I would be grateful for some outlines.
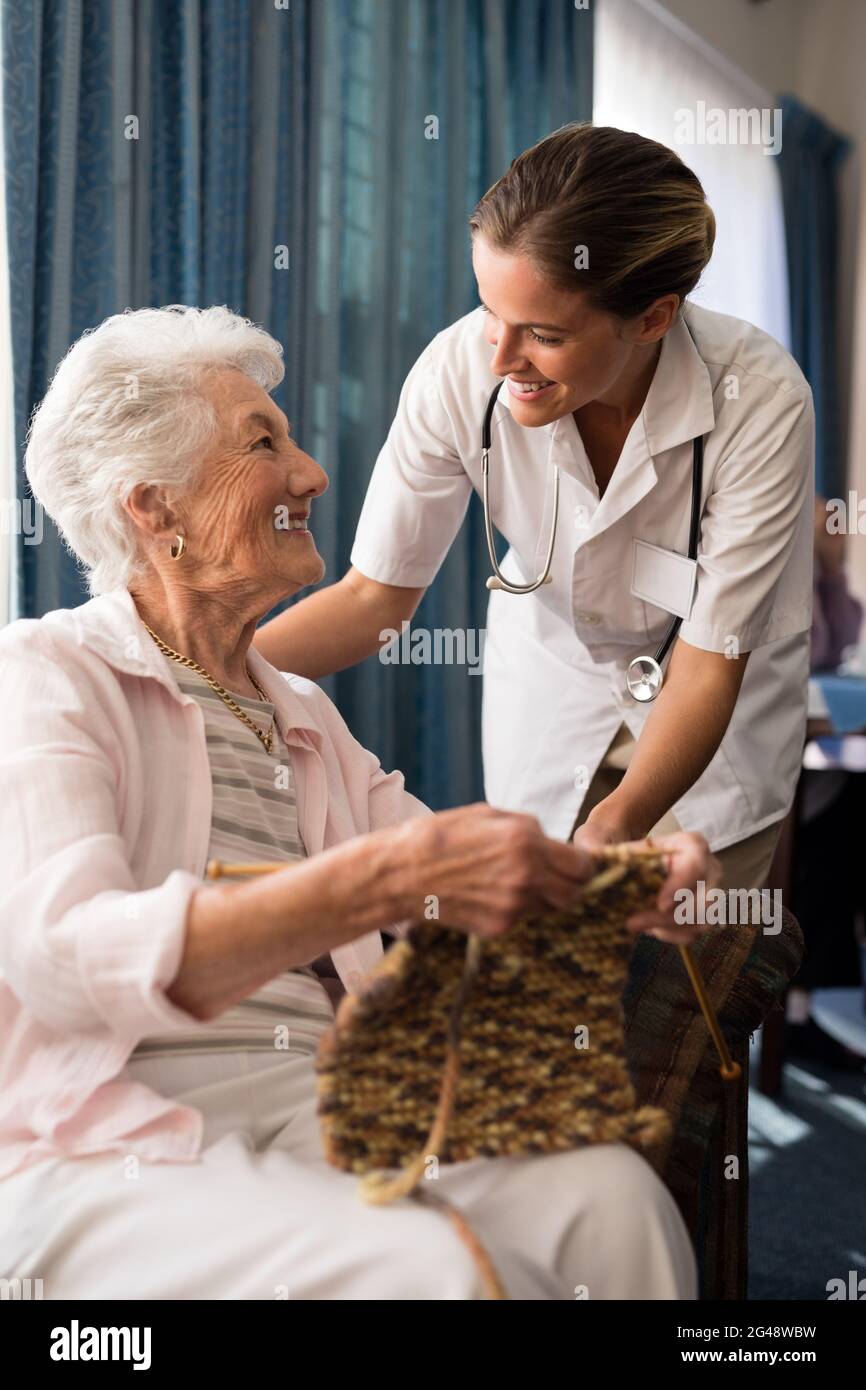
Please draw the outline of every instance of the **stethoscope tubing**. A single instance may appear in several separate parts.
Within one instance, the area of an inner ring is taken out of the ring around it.
[[[553,519],[544,566],[540,575],[532,582],[522,585],[507,580],[500,570],[496,555],[489,495],[489,456],[492,436],[491,425],[493,412],[503,383],[498,383],[489,396],[485,410],[482,427],[482,499],[486,538],[493,574],[487,579],[487,589],[503,591],[515,595],[529,594],[546,584],[552,583],[551,568],[558,520],[559,500],[559,470],[555,471],[553,507]]]
[[[700,526],[704,436],[697,436],[693,442],[690,524],[688,551],[688,558],[694,561],[697,557],[697,552]],[[678,633],[683,620],[681,616],[675,616],[662,640],[654,658],[655,662],[660,666]]]
[[[535,580],[525,585],[514,584],[502,575],[496,557],[489,491],[489,457],[492,435],[492,416],[502,385],[500,381],[491,392],[485,408],[482,426],[482,498],[486,539],[493,573],[487,582],[487,587],[518,595],[532,593],[543,585],[553,582],[550,573],[558,523],[559,501],[559,469],[555,470],[552,524],[543,570]],[[700,526],[704,439],[698,435],[693,441],[693,450],[688,558],[694,561],[697,557]],[[678,633],[683,619],[677,614],[672,620],[653,658],[635,658],[635,661],[650,661],[659,669]]]

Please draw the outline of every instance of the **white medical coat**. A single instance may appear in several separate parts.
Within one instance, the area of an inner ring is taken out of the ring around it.
[[[637,739],[653,705],[635,703],[625,689],[625,670],[632,656],[654,653],[672,614],[631,594],[634,538],[687,554],[693,438],[705,436],[698,572],[691,610],[678,635],[692,646],[716,652],[752,652],[728,731],[706,771],[671,808],[683,828],[704,833],[714,851],[735,843],[782,817],[790,805],[800,765],[806,714],[812,591],[814,416],[810,389],[795,361],[775,340],[748,323],[689,304],[664,338],[655,376],[602,498],[572,413],[546,426],[524,428],[511,419],[507,387],[494,410],[491,455],[492,516],[510,546],[501,570],[518,583],[532,579],[542,569],[551,522],[554,467],[560,474],[560,507],[551,583],[528,596],[491,593],[484,661],[483,746],[486,796],[496,806],[533,812],[550,835],[567,837],[593,774],[622,721]],[[437,335],[406,377],[395,420],[374,468],[350,560],[360,572],[384,584],[417,587],[430,585],[464,518],[472,487],[481,490],[480,432],[485,402],[495,383],[480,308]]]

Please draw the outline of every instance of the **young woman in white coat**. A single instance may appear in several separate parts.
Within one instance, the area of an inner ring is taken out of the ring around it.
[[[480,201],[471,219],[472,254],[481,305],[435,337],[408,374],[394,422],[373,472],[346,575],[261,628],[255,643],[273,663],[315,678],[361,661],[382,646],[381,634],[411,618],[458,532],[472,489],[483,492],[481,424],[493,389],[500,383],[490,422],[489,484],[492,521],[510,545],[500,571],[511,586],[530,585],[545,571],[558,491],[558,517],[547,582],[522,595],[495,587],[490,596],[484,677],[483,747],[486,796],[496,806],[533,812],[550,835],[576,838],[588,847],[679,827],[703,834],[721,861],[726,888],[749,889],[764,885],[782,819],[792,801],[805,727],[811,605],[814,419],[810,389],[793,358],[767,334],[745,322],[687,302],[712,252],[716,224],[699,180],[672,150],[633,133],[580,125],[564,127],[521,155]],[[656,657],[676,617],[682,624],[658,663],[660,690],[633,680],[635,657]],[[697,446],[703,450],[698,496],[693,498]]]

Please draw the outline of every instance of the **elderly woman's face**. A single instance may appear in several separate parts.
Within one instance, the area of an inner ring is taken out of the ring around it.
[[[203,389],[216,408],[220,427],[213,449],[203,461],[196,491],[182,499],[188,522],[190,561],[227,581],[260,580],[263,587],[282,582],[290,593],[321,580],[326,569],[307,524],[312,501],[329,486],[326,474],[292,439],[286,417],[264,390],[238,370],[224,370],[210,376]]]

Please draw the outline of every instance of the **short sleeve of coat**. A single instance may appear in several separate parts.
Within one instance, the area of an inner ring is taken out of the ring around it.
[[[472,487],[457,450],[453,425],[442,399],[435,363],[435,339],[414,365],[403,386],[396,416],[375,466],[360,517],[351,556],[351,564],[366,576],[381,583],[416,588],[431,584],[464,519]]]
[[[811,623],[812,590],[815,426],[811,392],[807,386],[779,392],[744,419],[743,426],[716,467],[701,526],[695,597],[689,617],[680,628],[682,640],[704,650],[745,652],[807,630]]]

